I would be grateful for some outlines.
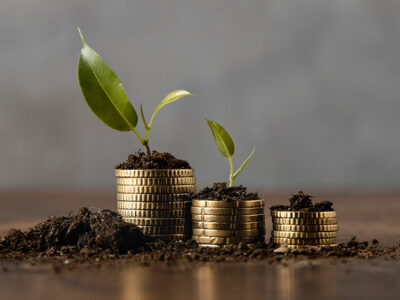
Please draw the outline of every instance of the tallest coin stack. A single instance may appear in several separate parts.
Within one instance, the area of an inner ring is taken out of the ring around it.
[[[196,187],[194,173],[192,169],[158,169],[128,170],[116,169],[115,174],[117,178],[117,203],[118,211],[126,222],[133,223],[140,227],[143,232],[157,238],[167,241],[184,238],[185,228],[185,205],[184,201],[190,193],[195,193]]]

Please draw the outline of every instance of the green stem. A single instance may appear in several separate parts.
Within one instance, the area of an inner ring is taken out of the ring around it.
[[[145,148],[148,156],[152,156],[151,155],[150,149],[148,144],[148,140],[142,138],[138,132],[134,128],[132,129],[134,133],[140,141],[141,143]]]
[[[234,179],[233,172],[234,174],[233,165],[232,158],[230,157],[228,157],[229,162],[230,166],[230,170],[229,181],[230,179],[229,187],[233,187],[234,183]]]

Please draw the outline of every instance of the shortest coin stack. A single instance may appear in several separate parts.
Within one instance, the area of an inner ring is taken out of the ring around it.
[[[185,202],[186,196],[195,192],[196,188],[195,179],[192,169],[121,170],[117,169],[115,172],[117,179],[117,199],[118,211],[126,222],[133,223],[140,227],[143,233],[167,241],[184,238],[186,221]]]
[[[336,238],[338,229],[338,225],[335,211],[323,211],[319,212],[299,211],[273,210],[271,212],[273,227],[271,241],[277,244],[284,245],[293,248],[308,246],[334,246],[336,243]]]
[[[207,247],[221,247],[225,245],[236,244],[255,244],[259,242],[264,242],[265,229],[264,222],[264,200],[260,199],[254,200],[239,200],[233,201],[213,200],[195,199],[192,203],[191,211],[192,215],[192,237],[200,246]]]

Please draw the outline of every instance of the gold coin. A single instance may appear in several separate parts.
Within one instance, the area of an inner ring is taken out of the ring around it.
[[[208,222],[197,222],[193,221],[192,224],[193,228],[213,229],[224,230],[233,230],[238,229],[236,230],[251,229],[261,229],[265,230],[264,224],[263,222],[259,222],[237,223],[230,223]]]
[[[317,244],[313,245],[286,245],[288,248],[293,249],[311,248],[315,248],[328,247],[335,247],[338,245],[336,244],[330,244],[320,245]]]
[[[184,226],[146,226],[138,225],[138,226],[144,234],[184,234]]]
[[[169,241],[176,240],[180,240],[184,238],[184,234],[152,234],[151,236],[167,242]]]
[[[207,244],[203,244],[197,243],[198,247],[207,248],[224,248],[229,247],[232,245],[230,244],[222,245],[224,244],[218,245]],[[240,243],[243,244],[249,247],[253,247],[257,245],[258,244],[250,243]]]
[[[127,193],[152,194],[156,194],[160,193],[164,194],[177,193],[194,193],[196,190],[196,185],[186,185],[164,186],[135,186],[117,185],[117,192],[120,193]]]
[[[183,209],[185,208],[185,204],[183,201],[179,202],[142,202],[122,201],[117,201],[117,208],[120,209],[126,209],[147,210],[170,210]]]
[[[213,215],[200,215],[192,214],[192,221],[203,222],[212,222],[231,223],[252,222],[256,222],[260,221],[264,222],[264,214],[244,215],[231,216]]]
[[[193,235],[202,236],[223,237],[248,237],[264,235],[265,233],[263,229],[238,230],[225,230],[205,229],[194,228],[192,229]]]
[[[150,178],[156,178],[163,177],[161,178],[174,177],[189,177],[194,176],[194,173],[192,169],[159,169],[129,170],[115,169],[115,176],[117,177]]]
[[[192,238],[194,240],[199,244],[221,245],[235,244],[244,243],[254,243],[261,242],[265,241],[263,236],[251,237],[221,237],[201,236],[193,235]]]
[[[337,219],[335,218],[328,218],[312,219],[308,218],[302,219],[296,218],[298,219],[290,218],[272,218],[272,222],[273,224],[292,225],[326,225],[337,224]]]
[[[216,208],[200,207],[196,207],[192,206],[191,210],[192,214],[213,215],[235,216],[238,215],[249,215],[260,214],[264,212],[264,208],[263,207],[241,208]]]
[[[338,230],[338,226],[337,224],[325,225],[289,225],[273,224],[273,230],[281,231],[285,231],[306,232],[310,232],[329,231],[336,231]]]
[[[316,239],[299,239],[283,238],[273,237],[272,240],[273,242],[278,244],[295,245],[320,245],[335,244],[336,242],[336,238]]]
[[[337,236],[337,232],[335,231],[321,232],[298,232],[278,231],[272,231],[272,235],[273,237],[284,238],[290,238],[309,239],[332,238]]]
[[[118,209],[118,213],[122,216],[124,217],[155,218],[181,218],[185,217],[184,210],[138,210]]]
[[[120,201],[126,201],[147,202],[170,202],[181,201],[186,198],[188,194],[183,193],[167,194],[157,193],[159,194],[153,194],[133,193],[117,193],[117,200]]]
[[[128,178],[125,177],[121,178],[117,178],[117,184],[122,185],[146,186],[161,186],[182,185],[195,185],[196,183],[195,178],[193,177],[188,177],[166,178]]]
[[[240,208],[259,207],[264,206],[264,199],[252,200],[228,201],[218,200],[212,200],[194,199],[191,204],[195,207],[200,207],[221,208]]]
[[[294,211],[283,211],[275,210],[270,212],[272,217],[287,218],[332,218],[336,217],[336,212],[334,211],[313,212]]]
[[[128,223],[132,223],[137,225],[140,226],[182,226],[186,223],[184,218],[139,218],[123,217],[124,221]]]

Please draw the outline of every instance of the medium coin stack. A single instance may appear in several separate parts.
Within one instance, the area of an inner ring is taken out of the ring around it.
[[[271,241],[277,244],[284,245],[293,248],[308,246],[334,246],[336,243],[336,238],[338,229],[338,225],[335,211],[310,212],[304,211],[294,211],[272,210],[271,212],[273,227]]]
[[[248,200],[230,201],[194,199],[192,203],[191,211],[192,215],[192,239],[196,241],[201,247],[221,247],[225,245],[236,244],[254,244],[260,242],[264,242],[265,229],[264,204],[264,200],[260,199],[256,200]]]
[[[117,203],[118,211],[126,222],[133,223],[140,227],[143,233],[168,241],[176,239],[183,239],[185,231],[185,196],[195,192],[196,188],[194,173],[192,169],[162,169],[128,170],[116,169],[115,174],[117,178]]]

